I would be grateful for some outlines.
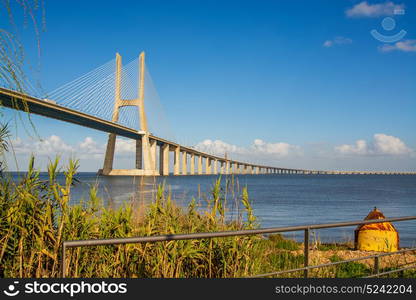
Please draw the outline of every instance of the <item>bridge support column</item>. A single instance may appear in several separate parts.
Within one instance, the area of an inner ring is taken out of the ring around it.
[[[138,139],[137,141],[136,139],[136,153],[135,158],[136,164],[136,169],[143,169],[143,162],[142,139]]]
[[[243,174],[247,174],[248,172],[248,167],[249,166],[245,165],[243,167]]]
[[[208,157],[205,158],[206,166],[205,170],[207,175],[210,175],[212,170],[211,159]]]
[[[178,145],[174,150],[174,175],[179,175],[180,173],[180,148]]]
[[[199,155],[198,158],[198,175],[202,175],[202,156]]]
[[[220,161],[220,174],[225,174],[225,162],[224,161]]]
[[[105,156],[103,169],[100,172],[104,175],[142,175],[147,176],[158,175],[152,160],[151,148],[144,105],[144,83],[145,61],[145,55],[143,51],[139,57],[139,71],[138,98],[134,99],[122,99],[122,58],[117,52],[116,57],[115,83],[114,98],[114,105],[112,115],[112,122],[119,122],[120,107],[133,106],[137,107],[139,111],[140,131],[145,133],[136,141],[135,168],[134,169],[124,170],[113,170],[113,164],[116,140],[116,134],[114,133],[109,134]]]
[[[157,149],[157,144],[156,140],[150,140],[150,144],[151,162],[152,168],[153,170],[157,170],[157,157],[156,153]]]
[[[108,137],[108,139],[105,156],[103,170],[103,174],[106,175],[113,169],[113,164],[115,148],[116,138],[116,134],[112,133],[110,133]]]
[[[182,153],[182,175],[187,175],[188,170],[187,169],[187,153],[188,152],[184,151]]]
[[[190,156],[190,174],[193,175],[195,174],[195,157],[194,153],[191,153]]]
[[[225,173],[223,174],[228,174],[226,175],[230,174],[230,162],[227,160],[225,163]]]
[[[216,175],[218,174],[218,165],[217,167],[218,162],[217,159],[214,159],[213,162],[213,167],[214,171],[213,169],[213,174]]]
[[[169,174],[169,146],[168,144],[164,144],[160,146],[160,153],[159,157],[160,161],[160,175],[164,176],[168,176]]]

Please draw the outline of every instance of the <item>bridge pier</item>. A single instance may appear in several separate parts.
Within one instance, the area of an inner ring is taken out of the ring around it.
[[[173,174],[175,175],[179,175],[180,173],[180,148],[178,145],[176,148],[175,146],[173,150],[174,154],[174,167]]]
[[[169,146],[168,144],[164,144],[160,146],[160,152],[159,156],[160,160],[160,175],[164,176],[168,176],[169,174]]]
[[[187,175],[188,170],[187,169],[187,153],[186,151],[182,151],[182,175]]]
[[[153,170],[157,170],[157,153],[156,155],[157,149],[157,144],[156,140],[151,140],[149,144],[150,144],[151,164]]]
[[[211,175],[212,167],[211,163],[211,159],[209,157],[205,157],[206,167],[205,166],[205,171],[206,175]]]
[[[202,169],[202,156],[200,155],[198,155],[198,175],[202,175],[203,174]]]
[[[190,173],[191,175],[195,175],[195,157],[194,153],[191,153],[190,158]]]

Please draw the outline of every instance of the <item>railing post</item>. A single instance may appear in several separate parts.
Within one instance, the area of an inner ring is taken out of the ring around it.
[[[65,242],[62,244],[62,248],[61,265],[61,274],[62,278],[65,278],[66,273],[65,270],[66,267],[65,266],[66,247]]]
[[[309,228],[306,228],[304,231],[304,267],[308,267],[309,265]],[[304,272],[304,277],[307,278],[308,276],[308,269],[305,269]]]
[[[378,277],[379,271],[379,258],[380,257],[376,256],[374,258],[374,274],[378,276],[375,277]]]

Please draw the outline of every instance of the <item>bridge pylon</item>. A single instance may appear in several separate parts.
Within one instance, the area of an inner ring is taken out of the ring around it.
[[[122,83],[122,58],[117,52],[116,57],[115,86],[115,92],[114,107],[112,117],[112,122],[118,123],[121,107],[134,106],[138,108],[141,139],[136,140],[136,155],[135,169],[113,169],[116,141],[116,133],[109,133],[105,155],[103,169],[98,170],[101,175],[134,175],[143,176],[160,175],[155,166],[156,157],[151,154],[151,149],[144,102],[145,98],[144,90],[145,70],[145,53],[141,51],[139,58],[139,67],[138,98],[134,99],[122,99],[121,93]]]

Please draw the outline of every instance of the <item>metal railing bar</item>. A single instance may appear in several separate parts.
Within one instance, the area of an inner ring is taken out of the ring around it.
[[[368,256],[349,259],[336,262],[329,263],[304,267],[293,269],[279,271],[275,272],[260,274],[248,277],[249,278],[256,278],[265,277],[269,276],[282,274],[287,273],[297,272],[305,270],[309,270],[311,269],[327,267],[350,262],[354,262],[367,259],[379,258],[381,257],[395,255],[407,252],[416,251],[416,247],[414,248],[403,249],[395,252],[384,253],[376,255],[372,255]],[[381,274],[383,273],[379,273],[379,275]]]
[[[407,270],[416,268],[416,264],[414,265],[398,269],[396,269],[380,273],[376,274],[373,274],[369,276],[363,277],[364,278],[372,278],[393,273],[395,273]]]
[[[345,227],[357,225],[362,225],[375,223],[394,222],[412,220],[416,220],[416,216],[410,216],[406,217],[390,218],[382,219],[361,221],[357,221],[334,223],[328,223],[285,227],[279,227],[259,229],[245,230],[230,231],[184,234],[172,234],[155,236],[109,239],[98,239],[82,240],[64,241],[63,243],[67,248],[85,246],[95,246],[117,244],[142,243],[151,242],[156,242],[178,240],[201,239],[209,238],[226,237],[249,235],[269,234],[272,233],[288,232],[305,230],[341,227]]]
[[[66,267],[65,260],[67,248],[87,246],[95,246],[108,245],[155,242],[181,240],[202,239],[228,237],[268,234],[286,232],[300,231],[304,230],[304,267],[300,268],[253,276],[248,278],[263,277],[286,273],[290,273],[304,270],[304,277],[308,277],[308,270],[323,267],[360,260],[380,257],[384,256],[397,254],[409,251],[415,251],[416,248],[405,249],[391,253],[387,253],[358,258],[331,263],[312,266],[308,266],[309,262],[309,231],[312,229],[318,229],[344,227],[377,223],[406,221],[411,220],[416,220],[416,216],[389,218],[373,220],[355,221],[335,223],[330,223],[306,225],[283,227],[279,227],[259,229],[230,231],[183,234],[174,234],[155,236],[135,237],[111,239],[98,239],[82,240],[64,241],[62,245],[61,268],[62,276],[64,279]]]

